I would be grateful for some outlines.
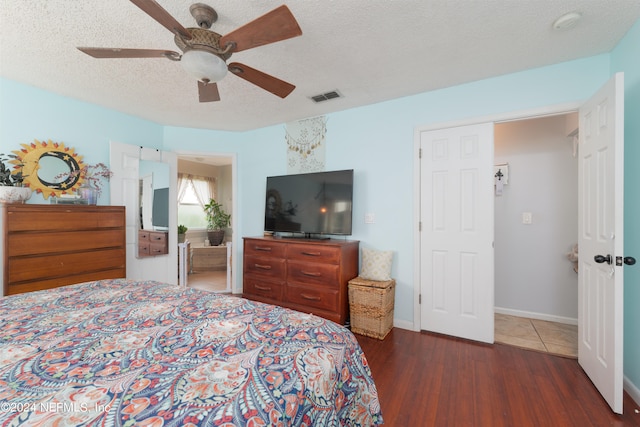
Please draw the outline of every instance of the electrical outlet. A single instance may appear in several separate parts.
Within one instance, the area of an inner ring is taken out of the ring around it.
[[[371,224],[375,223],[375,214],[373,213],[366,213],[365,216],[365,224]]]
[[[530,212],[523,212],[522,215],[522,223],[528,225],[532,224],[532,213]]]

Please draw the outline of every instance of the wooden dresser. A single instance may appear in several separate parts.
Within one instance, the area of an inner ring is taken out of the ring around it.
[[[2,205],[3,273],[4,295],[8,295],[57,287],[86,281],[126,277],[125,207],[118,206],[8,204]]]
[[[343,240],[307,240],[264,237],[266,238],[244,238],[243,297],[318,315],[341,324],[348,320],[348,281],[356,277],[358,273],[359,242]]]
[[[138,257],[144,257],[168,254],[168,232],[162,231],[138,230]]]

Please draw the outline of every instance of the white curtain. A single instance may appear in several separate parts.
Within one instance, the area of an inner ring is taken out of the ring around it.
[[[188,174],[178,173],[178,201],[180,202],[184,196],[189,185],[192,185],[199,204],[203,207],[208,203],[211,198],[215,199],[215,195],[216,179],[212,177],[195,176]]]
[[[178,190],[177,197],[178,202],[180,202],[185,193],[188,186],[188,180],[186,179],[186,175],[182,173],[178,173],[178,179],[177,186]]]
[[[196,192],[196,196],[200,205],[204,207],[208,203],[210,199],[215,199],[216,197],[215,191],[216,185],[216,179],[208,176],[201,176],[191,180],[193,184],[193,188]]]

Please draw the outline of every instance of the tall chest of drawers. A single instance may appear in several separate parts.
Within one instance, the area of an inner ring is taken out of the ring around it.
[[[244,238],[243,296],[249,299],[282,306],[318,315],[341,324],[348,320],[348,281],[358,275],[359,242],[344,240],[307,240],[264,237],[266,238]]]
[[[58,287],[86,281],[126,277],[126,253],[125,210],[123,206],[20,204],[0,206],[0,216],[2,220],[2,245],[3,295],[9,295]]]

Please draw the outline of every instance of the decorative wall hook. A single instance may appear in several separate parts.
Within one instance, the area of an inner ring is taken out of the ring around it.
[[[509,171],[508,170],[508,164],[500,164],[494,166],[494,170],[495,192],[496,196],[502,196],[503,192],[504,185],[508,184]]]
[[[504,184],[502,185],[507,185],[509,181],[509,167],[508,163],[503,163],[505,164],[500,164],[494,165],[494,178],[496,178],[496,181],[500,181]]]

